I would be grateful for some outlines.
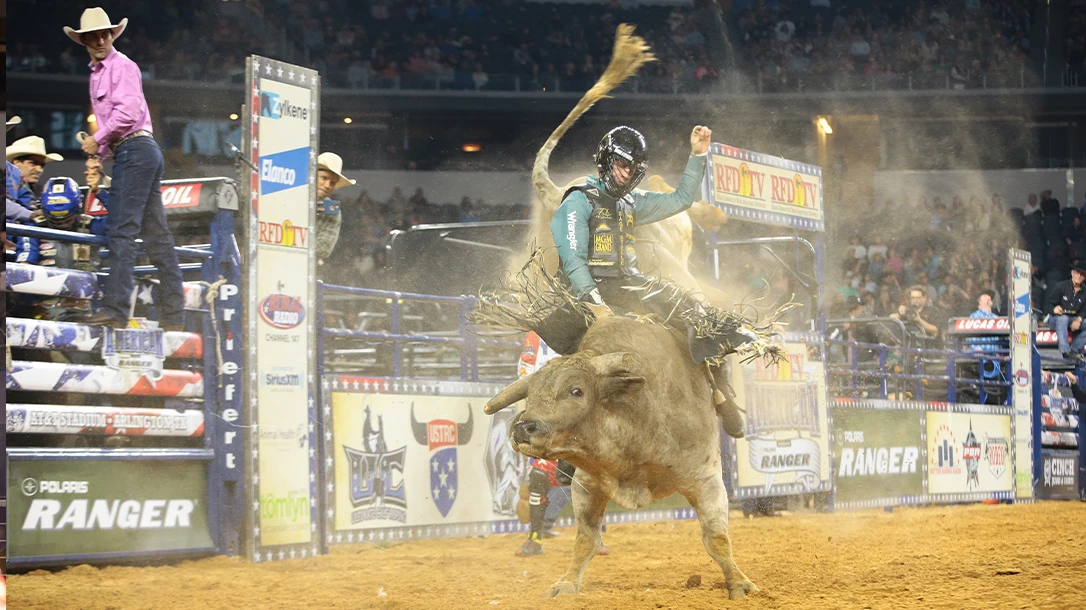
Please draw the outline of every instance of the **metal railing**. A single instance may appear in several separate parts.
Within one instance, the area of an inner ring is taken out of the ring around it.
[[[470,296],[450,297],[334,285],[318,282],[317,314],[321,326],[318,337],[319,375],[331,373],[418,379],[458,379],[467,381],[496,380],[506,381],[515,377],[517,356],[522,348],[522,342],[499,339],[469,324],[467,316],[476,306],[477,300]],[[356,321],[347,323],[348,311],[334,309],[333,303],[355,308]],[[338,328],[326,323],[330,317],[339,316]],[[329,346],[330,342],[354,344],[350,347]],[[354,347],[360,343],[368,347]]]

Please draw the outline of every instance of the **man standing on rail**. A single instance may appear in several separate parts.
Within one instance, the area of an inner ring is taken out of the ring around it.
[[[110,253],[110,270],[105,282],[105,295],[99,311],[81,320],[85,323],[122,327],[127,326],[133,287],[133,270],[137,256],[136,238],[142,236],[148,259],[158,268],[159,290],[155,300],[160,326],[166,330],[183,330],[183,279],[162,202],[161,189],[164,167],[162,151],[153,138],[151,119],[142,88],[142,74],[136,63],[114,48],[113,44],[127,26],[127,17],[114,25],[102,8],[88,8],[82,13],[79,30],[65,26],[64,31],[75,42],[85,47],[90,57],[90,91],[92,109],[96,116],[99,131],[83,140],[82,149],[87,154],[114,158],[111,199],[107,225]]]

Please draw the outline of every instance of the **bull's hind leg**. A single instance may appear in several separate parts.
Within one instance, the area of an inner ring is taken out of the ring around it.
[[[575,594],[579,592],[583,575],[591,559],[596,556],[601,545],[603,518],[609,498],[593,488],[584,485],[581,473],[579,470],[571,486],[572,500],[577,531],[574,547],[574,557],[567,571],[560,580],[553,584],[547,594],[548,598],[564,594]]]
[[[747,578],[734,562],[730,537],[728,533],[728,502],[726,490],[720,475],[719,465],[711,474],[700,480],[700,486],[688,494],[684,494],[697,513],[702,531],[703,542],[710,556],[717,561],[723,571],[726,586],[732,599],[742,598],[746,593],[757,590],[757,586]]]

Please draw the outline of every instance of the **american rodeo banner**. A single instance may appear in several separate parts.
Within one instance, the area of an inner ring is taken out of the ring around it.
[[[824,230],[822,171],[820,167],[734,147],[713,143],[708,151],[705,184],[707,200],[721,208],[731,217],[801,229],[820,231]]]
[[[320,86],[317,71],[253,55],[247,67],[248,98],[245,130],[250,166],[240,184],[247,185],[251,204],[243,207],[247,238],[243,258],[245,263],[248,361],[246,393],[250,427],[251,557],[256,562],[318,553],[317,518],[318,511],[315,428],[314,347],[315,246],[314,242],[316,163],[318,148]]]
[[[732,382],[740,405],[746,409],[746,438],[734,441],[733,492],[737,498],[829,491],[831,483],[830,454],[825,374],[820,345],[812,333],[786,333],[784,348],[785,360],[768,366],[760,359],[744,366],[733,361]]]
[[[927,489],[932,501],[968,501],[988,498],[1009,499],[1013,488],[1012,435],[1010,410],[999,407],[984,407],[985,413],[966,405],[956,405],[962,412],[926,411]]]

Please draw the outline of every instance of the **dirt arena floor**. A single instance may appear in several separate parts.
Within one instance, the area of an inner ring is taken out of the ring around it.
[[[39,571],[11,577],[8,588],[10,608],[47,610],[294,609],[450,609],[491,607],[564,609],[657,608],[1084,608],[1080,577],[1086,569],[1085,503],[1049,502],[1032,505],[964,506],[827,514],[799,514],[750,520],[733,511],[732,528],[738,564],[762,590],[741,601],[728,601],[721,573],[703,550],[696,522],[650,523],[609,527],[605,539],[613,555],[595,559],[587,570],[582,595],[544,600],[541,593],[562,574],[570,557],[572,531],[546,543],[544,557],[518,558],[512,552],[522,542],[522,535],[407,542],[384,547],[362,545],[338,548],[329,556],[254,565],[237,558],[219,557],[160,567],[76,567],[56,572]],[[701,586],[687,587],[692,575],[701,575]]]

